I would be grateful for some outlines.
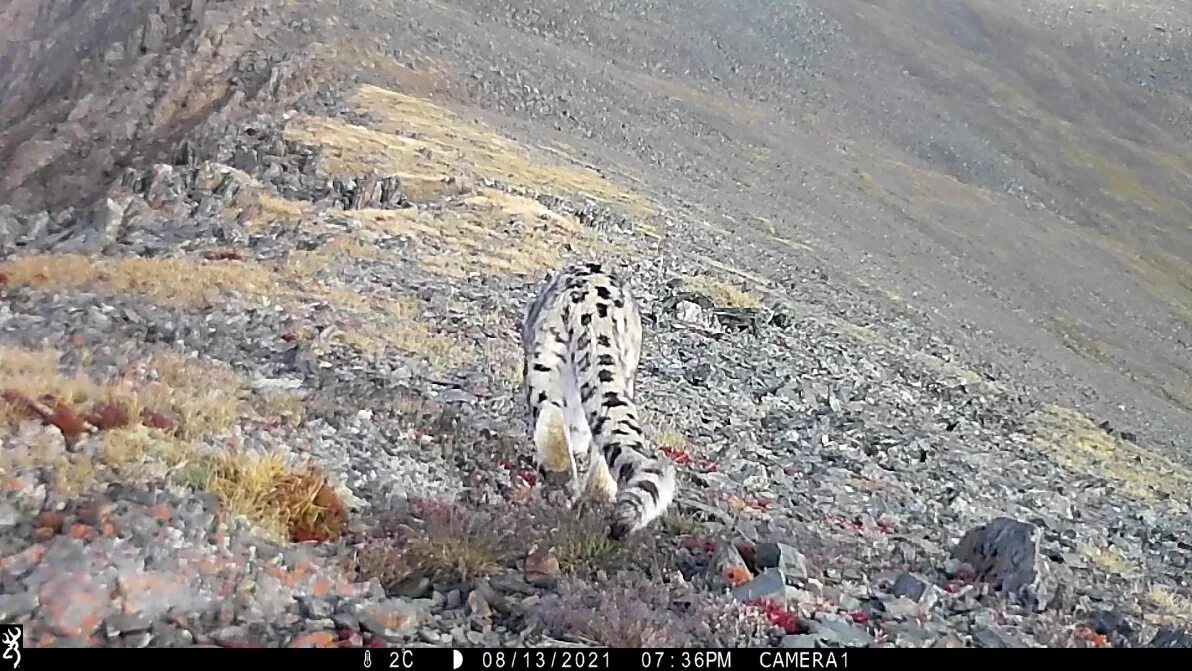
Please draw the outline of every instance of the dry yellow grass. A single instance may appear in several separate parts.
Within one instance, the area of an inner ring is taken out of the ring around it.
[[[859,341],[866,343],[870,343],[878,341],[878,336],[872,329],[842,320],[839,325],[841,332],[854,338]]]
[[[1123,576],[1134,572],[1137,567],[1118,550],[1110,545],[1103,548],[1086,546],[1079,549],[1098,567],[1110,575]]]
[[[652,437],[651,441],[658,449],[677,450],[685,450],[687,443],[686,437],[681,432],[674,428],[669,426],[664,426],[657,431]]]
[[[418,320],[419,311],[411,300],[370,294],[351,288],[332,278],[319,279],[319,275],[331,275],[342,263],[375,252],[375,247],[359,239],[339,238],[324,250],[294,252],[277,265],[237,260],[207,261],[181,258],[169,259],[129,258],[106,259],[79,255],[32,255],[0,264],[0,270],[13,286],[29,286],[46,291],[85,290],[107,295],[136,294],[158,304],[199,309],[217,304],[228,294],[286,304],[315,301],[327,303],[344,321],[353,323],[340,337],[347,344],[365,352],[376,352],[388,344],[407,352],[424,356],[436,370],[446,370],[475,359],[474,347],[455,338],[440,335]],[[504,242],[510,262],[532,258],[532,253],[515,249],[512,242]]]
[[[966,385],[974,387],[986,387],[994,390],[1001,389],[1000,385],[971,370],[957,365],[930,354],[921,352],[915,354],[915,359],[926,367],[949,378],[963,380]]]
[[[1056,332],[1060,336],[1066,347],[1079,354],[1096,361],[1101,362],[1108,361],[1111,355],[1109,347],[1105,344],[1088,335],[1088,325],[1082,320],[1068,313],[1060,313],[1053,317]]]
[[[23,431],[21,421],[35,420],[8,401],[0,401],[0,414],[6,421],[0,434],[5,446],[0,452],[0,472],[14,475],[30,469],[47,469],[53,474],[55,489],[67,496],[78,496],[114,482],[141,483],[168,478],[215,493],[227,511],[244,515],[280,538],[323,540],[336,536],[346,522],[346,510],[318,473],[307,465],[295,466],[274,455],[211,451],[203,444],[226,434],[233,424],[249,417],[254,406],[265,413],[256,418],[290,420],[302,411],[299,399],[271,394],[252,404],[241,399],[248,393],[240,378],[226,366],[168,353],[151,354],[119,379],[98,381],[80,373],[66,374],[60,367],[59,356],[53,351],[0,348],[0,390],[15,392],[30,400],[51,396],[77,416],[100,418],[93,410],[107,407],[106,419],[119,421],[93,423],[89,429],[96,446],[92,453],[66,451],[53,430]],[[160,424],[142,422],[142,409],[163,420]]]
[[[775,235],[771,237],[776,241],[796,251],[803,252],[814,252],[814,249],[808,245]]]
[[[75,416],[88,419],[91,431],[98,431],[98,448],[93,458],[70,454],[55,446],[52,433],[44,432],[32,442],[0,451],[0,470],[11,473],[34,467],[49,467],[55,475],[57,485],[69,495],[81,493],[105,479],[140,481],[164,476],[189,459],[200,439],[221,435],[241,416],[243,387],[236,376],[226,367],[170,354],[156,354],[148,357],[121,379],[98,381],[79,373],[69,374],[61,370],[57,352],[4,347],[0,352],[0,389],[16,393],[27,399],[51,398]],[[0,415],[5,419],[4,427],[11,435],[23,421],[35,419],[10,402],[0,402]],[[107,420],[96,424],[94,418]]]
[[[493,338],[486,341],[481,348],[484,354],[484,358],[493,374],[494,380],[510,389],[519,389],[523,383],[522,377],[523,369],[523,354],[512,339]]]
[[[532,199],[491,189],[479,189],[470,197],[452,202],[440,210],[359,210],[350,214],[374,235],[383,234],[405,237],[416,245],[416,257],[423,268],[448,277],[462,277],[471,272],[532,277],[559,266],[565,247],[616,255],[623,251],[601,240],[572,218],[559,215]]]
[[[59,370],[59,354],[51,350],[31,350],[19,348],[2,348],[0,352],[0,389],[15,391],[31,400],[49,396],[82,414],[96,406],[114,404],[125,409],[129,417],[135,418],[147,411],[170,417],[174,435],[184,441],[225,431],[243,411],[242,397],[245,392],[238,377],[225,366],[162,352],[149,356],[140,365],[139,380],[129,379],[97,381],[81,374],[67,375]],[[24,417],[9,403],[0,403],[0,415],[11,429]]]
[[[250,453],[233,452],[198,455],[179,476],[181,480],[216,495],[226,510],[250,519],[265,532],[276,538],[298,541],[322,541],[336,539],[347,525],[347,511],[340,498],[331,488],[320,471],[309,463],[296,465],[278,453]]]
[[[713,258],[701,255],[693,255],[695,259],[705,266],[716,269],[731,275],[735,275],[744,279],[752,285],[759,287],[769,287],[774,284],[768,278],[761,275],[738,267],[723,263]]]
[[[1160,585],[1152,585],[1148,590],[1145,596],[1148,603],[1155,608],[1155,612],[1146,614],[1146,619],[1152,623],[1165,624],[1172,624],[1186,627],[1192,624],[1192,600],[1185,596],[1174,592]]]
[[[155,302],[192,307],[204,307],[216,303],[225,292],[258,297],[276,296],[281,292],[276,276],[263,265],[233,260],[212,262],[178,258],[147,258],[135,257],[106,259],[74,254],[40,254],[20,257],[0,264],[0,270],[13,286],[29,286],[48,291],[57,291],[83,289],[108,294],[128,294],[141,295]]]
[[[1175,513],[1186,513],[1192,506],[1192,473],[1185,467],[1135,444],[1111,436],[1086,417],[1074,410],[1057,406],[1048,406],[1027,418],[1026,433],[1043,454],[1072,471],[1090,476],[1104,478],[1114,482],[1129,495],[1150,500],[1160,500]]]
[[[417,245],[416,256],[423,269],[457,279],[471,272],[532,276],[559,265],[566,250],[603,255],[624,254],[622,246],[594,233],[570,217],[561,216],[532,199],[479,186],[483,179],[495,179],[509,186],[565,197],[580,195],[629,213],[639,234],[656,237],[660,235],[644,220],[658,210],[653,203],[616,185],[573,158],[569,151],[554,147],[531,149],[426,101],[372,86],[360,87],[352,103],[377,121],[366,127],[328,118],[298,117],[286,129],[287,138],[322,148],[328,170],[334,174],[354,176],[374,172],[395,175],[401,180],[403,194],[413,202],[434,202],[444,206],[441,210],[360,210],[348,214],[378,233],[405,236]]]
[[[701,108],[734,124],[762,125],[766,116],[752,105],[737,102],[725,96],[701,90],[675,80],[641,72],[618,68],[615,73],[646,91],[663,93],[675,99]],[[764,147],[758,147],[753,150],[754,160],[763,160],[770,156],[770,150]]]
[[[645,199],[613,184],[594,171],[577,165],[552,164],[533,154],[530,149],[506,138],[477,122],[467,121],[430,102],[377,87],[365,85],[354,94],[352,102],[357,109],[368,113],[379,121],[370,128],[325,118],[299,117],[287,127],[286,134],[292,140],[322,147],[327,153],[328,167],[333,172],[346,175],[358,175],[376,170],[397,175],[400,179],[431,184],[450,177],[489,178],[546,193],[561,195],[581,194],[610,205],[619,206],[642,216],[654,211],[655,207]]]
[[[343,297],[339,304],[354,300],[359,302],[359,316],[343,323],[330,339],[332,343],[348,347],[365,354],[377,354],[387,346],[395,348],[409,355],[421,357],[436,372],[448,371],[475,362],[479,356],[479,347],[457,336],[436,332],[421,321],[421,304],[410,298],[390,298],[368,297],[358,294],[351,297]]]
[[[727,283],[704,276],[682,276],[682,281],[688,290],[706,295],[719,307],[744,308],[753,308],[760,307],[761,303],[757,297],[746,291]]]
[[[300,222],[309,220],[314,210],[309,203],[282,198],[261,187],[251,187],[241,190],[223,214],[229,218],[235,218],[251,230],[262,228],[278,222]]]

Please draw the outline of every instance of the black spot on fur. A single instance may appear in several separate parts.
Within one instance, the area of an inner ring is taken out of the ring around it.
[[[615,375],[611,370],[603,369],[599,371],[598,376],[601,382],[607,383],[612,382],[615,377]]]
[[[604,450],[604,455],[606,462],[610,467],[617,462],[621,455],[621,445],[614,443],[613,444],[607,445]]]
[[[623,300],[624,299],[619,298],[615,299],[614,299],[613,303],[615,307],[619,309],[623,308],[625,304]]]
[[[540,363],[533,363],[533,369],[538,372],[551,372],[551,367],[545,365]]]
[[[628,460],[627,462],[623,463],[619,469],[618,478],[618,483],[621,484],[625,483],[632,475],[634,470],[634,464]]]
[[[611,354],[603,353],[598,355],[597,360],[598,365],[605,366],[615,366],[615,361]]]
[[[572,303],[577,304],[581,303],[585,300],[585,296],[584,292],[580,291],[575,291],[571,293],[571,299]]]
[[[587,326],[591,324],[592,318],[592,313],[585,313],[581,315],[580,321],[582,325]]]
[[[602,347],[611,347],[610,339],[609,339],[608,335],[602,335],[604,334],[598,336],[597,341],[598,345]]]
[[[642,468],[642,473],[653,475],[660,478],[663,477],[663,469],[658,466],[649,466]]]
[[[602,432],[606,421],[605,418],[598,418],[594,424],[591,428],[593,435],[600,435]]]
[[[656,485],[652,481],[646,480],[639,483],[638,487],[647,492],[651,496],[656,506],[660,498],[660,493]]]
[[[608,391],[603,396],[603,406],[607,408],[614,408],[627,405],[627,403],[621,398],[619,393],[615,391]]]
[[[547,400],[547,394],[543,391],[538,392],[537,402],[540,404]]]
[[[587,263],[586,267],[590,274],[599,274],[602,272],[602,268],[601,264],[597,263]]]
[[[608,287],[604,286],[597,286],[596,291],[597,295],[602,299],[607,300],[611,298],[611,293]]]
[[[608,314],[608,305],[604,303],[597,303],[596,308],[598,313],[601,318],[607,318]]]

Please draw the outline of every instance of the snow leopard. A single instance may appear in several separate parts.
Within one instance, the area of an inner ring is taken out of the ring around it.
[[[650,452],[639,419],[634,390],[642,343],[641,313],[635,297],[616,272],[599,262],[567,265],[544,278],[544,284],[524,315],[521,333],[524,355],[523,376],[525,396],[538,467],[547,481],[567,481],[577,509],[589,502],[613,505],[608,537],[619,541],[640,530],[664,513],[674,498],[677,488],[675,469],[668,459]],[[577,462],[587,454],[587,479],[580,490]]]

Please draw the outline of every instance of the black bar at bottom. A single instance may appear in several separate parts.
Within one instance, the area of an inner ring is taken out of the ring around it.
[[[1003,669],[1007,663],[1029,663],[1049,660],[1058,663],[1104,659],[1115,652],[1104,649],[865,649],[717,649],[467,648],[281,649],[269,648],[188,648],[133,649],[117,648],[23,648],[19,671],[36,671],[54,668],[96,668],[100,663],[122,664],[130,666],[216,664],[219,671],[229,671],[243,667],[259,671],[263,665],[290,670],[305,667],[349,671],[422,670],[499,671],[599,671],[608,670],[655,671],[879,668],[895,661],[930,665],[933,661],[955,665],[961,658],[969,671],[988,665]],[[1131,648],[1130,664],[1169,663],[1188,668],[1187,663],[1192,660],[1192,649]],[[12,668],[10,659],[0,663],[0,671]]]

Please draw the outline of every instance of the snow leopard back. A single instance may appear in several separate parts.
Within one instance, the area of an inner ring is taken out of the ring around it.
[[[546,282],[526,312],[521,334],[525,356],[523,372],[524,387],[539,467],[549,479],[553,474],[578,483],[577,459],[587,455],[586,495],[614,503],[609,536],[619,539],[646,526],[664,512],[675,495],[675,472],[669,461],[649,454],[634,400],[634,387],[642,340],[640,310],[633,294],[615,273],[596,263],[564,267]]]

